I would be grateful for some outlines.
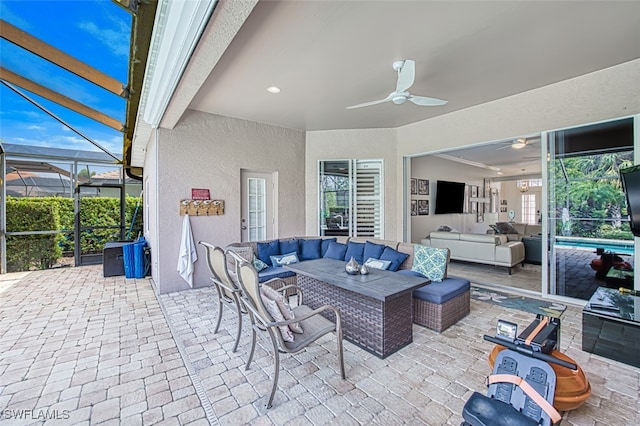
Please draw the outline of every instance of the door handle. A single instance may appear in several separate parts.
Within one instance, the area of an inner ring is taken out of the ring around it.
[[[243,230],[246,230],[247,228],[247,227],[243,225],[242,227],[241,225],[241,229]]]

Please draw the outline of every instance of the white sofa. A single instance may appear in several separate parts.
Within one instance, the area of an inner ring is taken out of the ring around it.
[[[542,233],[542,226],[538,224],[514,223],[509,223],[516,232],[508,233],[504,234],[507,238],[508,241],[521,241],[523,237],[535,236]],[[489,234],[496,234],[496,232],[492,229],[486,232]]]
[[[524,244],[519,241],[508,241],[507,235],[475,234],[471,233],[441,232],[431,232],[429,238],[422,240],[422,244],[440,248],[449,248],[452,260],[458,260],[488,264],[507,267],[510,275],[513,266],[524,262],[525,256]]]

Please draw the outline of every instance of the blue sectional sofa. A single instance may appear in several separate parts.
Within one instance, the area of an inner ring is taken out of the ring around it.
[[[424,246],[401,242],[355,237],[299,237],[257,242],[232,243],[225,249],[232,250],[249,262],[253,262],[261,282],[266,282],[274,278],[281,278],[280,285],[294,285],[296,281],[295,273],[283,267],[282,262],[297,261],[301,262],[322,257],[328,257],[349,262],[352,256],[360,265],[370,259],[379,260],[387,269],[402,274],[418,275],[426,277],[434,277],[430,284],[424,286],[414,292],[414,322],[439,332],[444,330],[468,314],[470,310],[470,284],[467,279],[447,276],[446,271],[449,260],[449,250],[437,249],[441,265],[435,264],[437,270],[433,276],[433,271],[425,271],[420,262],[415,261],[417,247],[419,259],[423,259],[425,251],[434,249]],[[228,259],[229,275],[234,276],[234,259]],[[428,262],[433,265],[433,259],[429,258]]]

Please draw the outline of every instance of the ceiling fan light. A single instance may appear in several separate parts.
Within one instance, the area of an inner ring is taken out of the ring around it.
[[[392,98],[392,102],[397,105],[399,105],[405,103],[407,99],[407,97],[403,95],[399,95]]]
[[[518,139],[512,143],[511,147],[515,149],[520,149],[524,148],[527,144],[525,140],[523,139]]]

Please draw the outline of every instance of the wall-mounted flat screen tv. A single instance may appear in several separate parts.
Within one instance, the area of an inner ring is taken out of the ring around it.
[[[634,236],[640,237],[640,165],[619,170],[620,172],[620,176],[627,203],[627,209],[629,216],[629,221],[631,230]]]
[[[445,181],[438,180],[436,186],[435,214],[460,214],[464,212],[465,192],[465,183]]]

